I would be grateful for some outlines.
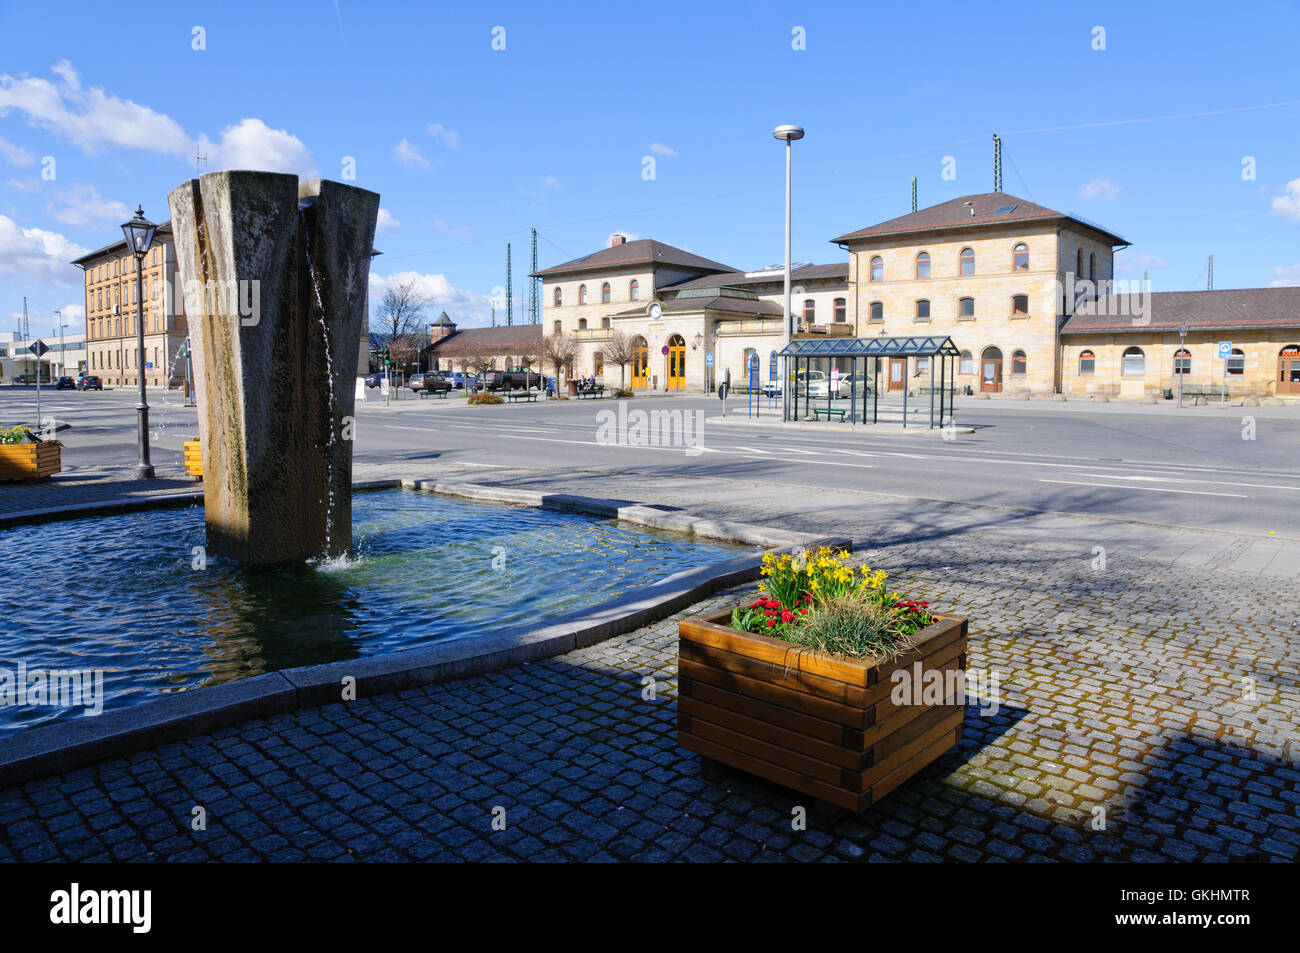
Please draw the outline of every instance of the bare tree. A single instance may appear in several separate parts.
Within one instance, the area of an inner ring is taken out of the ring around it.
[[[576,336],[563,332],[545,336],[542,343],[542,350],[545,361],[555,370],[556,396],[558,396],[561,373],[565,366],[575,359],[579,349],[579,344]]]
[[[610,341],[605,350],[604,355],[606,360],[620,367],[620,389],[624,389],[625,369],[628,364],[634,363],[638,350],[632,337],[621,331],[616,330],[612,332]]]
[[[406,366],[413,362],[420,349],[428,341],[428,333],[425,324],[425,310],[433,300],[421,291],[414,280],[409,280],[385,291],[376,310],[375,319],[371,324],[371,346],[386,347],[395,366]]]

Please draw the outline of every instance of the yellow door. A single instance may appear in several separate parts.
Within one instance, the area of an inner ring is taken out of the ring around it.
[[[635,348],[634,357],[632,363],[632,378],[631,385],[633,389],[644,389],[648,387],[648,345],[644,338],[639,337],[634,342]]]
[[[685,388],[685,340],[679,335],[673,335],[668,342],[669,351],[668,356],[667,390],[680,390]]]

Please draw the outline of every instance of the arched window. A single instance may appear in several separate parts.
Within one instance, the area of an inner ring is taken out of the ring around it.
[[[815,299],[805,299],[803,306],[803,320],[806,325],[811,325],[815,323],[816,317]]]
[[[834,321],[838,323],[842,323],[846,321],[846,309],[847,303],[845,298],[836,298],[834,301]]]
[[[562,324],[561,320],[556,319],[553,324],[553,333],[558,334],[562,333]]]
[[[1227,374],[1230,376],[1240,376],[1244,375],[1245,367],[1245,355],[1243,350],[1238,348],[1233,348],[1230,357],[1227,362]]]
[[[973,297],[964,297],[959,300],[959,316],[963,318],[973,318],[975,314],[975,303]]]
[[[879,256],[873,256],[870,261],[870,280],[874,282],[883,280],[883,259]]]
[[[632,279],[629,285],[629,300],[635,301],[639,299],[639,283],[636,279]]]
[[[1134,346],[1128,348],[1123,352],[1121,374],[1125,377],[1143,377],[1145,373],[1145,355],[1141,348]]]
[[[1023,375],[1027,373],[1027,360],[1026,353],[1022,350],[1016,349],[1012,355],[1012,375]]]
[[[1096,277],[1096,253],[1091,253],[1089,259],[1089,280],[1095,281]]]
[[[1179,348],[1174,355],[1174,362],[1173,373],[1176,375],[1189,375],[1191,372],[1191,354],[1189,350],[1185,348]]]
[[[918,254],[916,261],[916,278],[921,279],[927,279],[930,277],[931,259],[927,252],[922,252]]]
[[[578,330],[587,330],[587,318],[580,318],[578,324]]]
[[[611,299],[611,287],[609,282],[603,282],[601,290],[601,303],[610,303]]]
[[[579,288],[579,299],[578,303],[581,305],[587,304],[587,288],[585,284],[581,284]]]
[[[1028,315],[1029,311],[1029,300],[1027,295],[1014,295],[1012,299],[1012,314],[1020,316]]]
[[[608,316],[601,318],[601,325],[602,329],[609,329],[611,326],[611,320]]]
[[[1095,372],[1095,353],[1091,350],[1083,350],[1079,356],[1079,374],[1082,376],[1093,375]]]
[[[883,321],[883,303],[879,301],[872,301],[869,306],[869,315],[871,321]]]
[[[562,290],[559,286],[555,286],[553,296],[554,302],[554,306],[558,307],[562,306]]]
[[[929,320],[930,316],[930,303],[928,299],[919,299],[916,303],[915,319],[919,321],[922,320]]]
[[[602,376],[604,372],[604,356],[602,351],[595,351],[593,354],[593,376]]]
[[[960,275],[975,275],[975,254],[972,248],[964,248],[960,253]]]
[[[962,351],[960,355],[960,360],[959,373],[965,375],[975,374],[975,367],[973,357],[971,351]]]
[[[1013,253],[1013,270],[1017,271],[1029,269],[1029,250],[1026,244],[1019,243],[1014,246]]]

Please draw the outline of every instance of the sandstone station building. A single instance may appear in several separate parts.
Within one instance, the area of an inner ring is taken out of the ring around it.
[[[832,238],[848,259],[836,264],[792,264],[792,307],[799,335],[950,337],[960,351],[956,380],[958,393],[1159,396],[1182,380],[1185,393],[1216,392],[1225,370],[1230,395],[1300,397],[1300,287],[1154,293],[1115,278],[1114,252],[1130,243],[1104,227],[999,191],[965,196]],[[604,350],[616,330],[634,338],[638,357],[625,372],[631,388],[697,392],[728,377],[739,386],[753,355],[758,357],[762,382],[775,377],[782,339],[783,265],[747,272],[651,239],[628,241],[616,236],[602,250],[534,273],[543,283],[543,331],[573,333],[581,345],[572,373],[618,383],[620,369],[607,366]],[[881,368],[880,392],[918,392],[931,381],[927,357],[890,358]],[[1218,341],[1232,342],[1227,365],[1216,356]]]

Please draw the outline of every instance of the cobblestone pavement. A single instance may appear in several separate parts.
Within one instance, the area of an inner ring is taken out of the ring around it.
[[[990,717],[979,702],[968,705],[963,743],[863,815],[792,830],[792,809],[808,799],[736,772],[710,783],[675,739],[676,617],[568,655],[484,676],[259,720],[0,792],[0,860],[381,860],[410,859],[1084,861],[1114,859],[1295,861],[1300,850],[1300,646],[1294,615],[1274,576],[1206,566],[1196,570],[1116,552],[1101,568],[1086,541],[1014,546],[970,532],[862,544],[871,527],[854,525],[864,559],[889,570],[895,584],[971,619],[969,666],[1001,677],[1001,709]],[[206,810],[207,830],[190,830],[194,807]],[[733,603],[747,587],[690,609]],[[647,674],[657,679],[654,700],[642,698]],[[505,830],[493,830],[494,808],[504,808]],[[798,528],[822,528],[809,516]]]

